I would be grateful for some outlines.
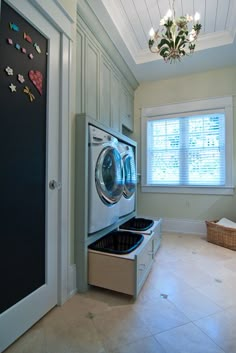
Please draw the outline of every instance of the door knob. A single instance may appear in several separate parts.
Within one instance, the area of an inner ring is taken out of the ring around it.
[[[61,189],[61,183],[58,182],[54,180],[50,180],[49,184],[49,188],[52,190],[59,189],[57,190]]]

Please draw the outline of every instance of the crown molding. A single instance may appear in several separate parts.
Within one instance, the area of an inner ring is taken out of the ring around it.
[[[86,24],[95,37],[102,46],[118,68],[128,82],[135,91],[139,84],[129,67],[112,41],[109,35],[105,30],[89,3],[85,0],[78,0],[77,3],[77,20],[79,16],[80,16]]]

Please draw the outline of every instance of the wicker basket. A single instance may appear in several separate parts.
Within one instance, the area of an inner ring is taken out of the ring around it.
[[[231,228],[216,224],[217,220],[215,221],[206,221],[207,231],[207,241],[215,244],[232,250],[236,250],[236,228]]]

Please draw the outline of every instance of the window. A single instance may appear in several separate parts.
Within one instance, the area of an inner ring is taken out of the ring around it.
[[[142,191],[148,191],[190,193],[196,193],[233,194],[232,181],[232,98],[227,98],[217,99],[172,105],[171,106],[143,109],[142,116],[143,149],[142,154]]]

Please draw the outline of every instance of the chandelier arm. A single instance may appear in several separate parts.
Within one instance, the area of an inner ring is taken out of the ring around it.
[[[160,51],[156,46],[154,50],[152,47],[149,47],[150,51],[153,53],[154,53],[158,54]]]

